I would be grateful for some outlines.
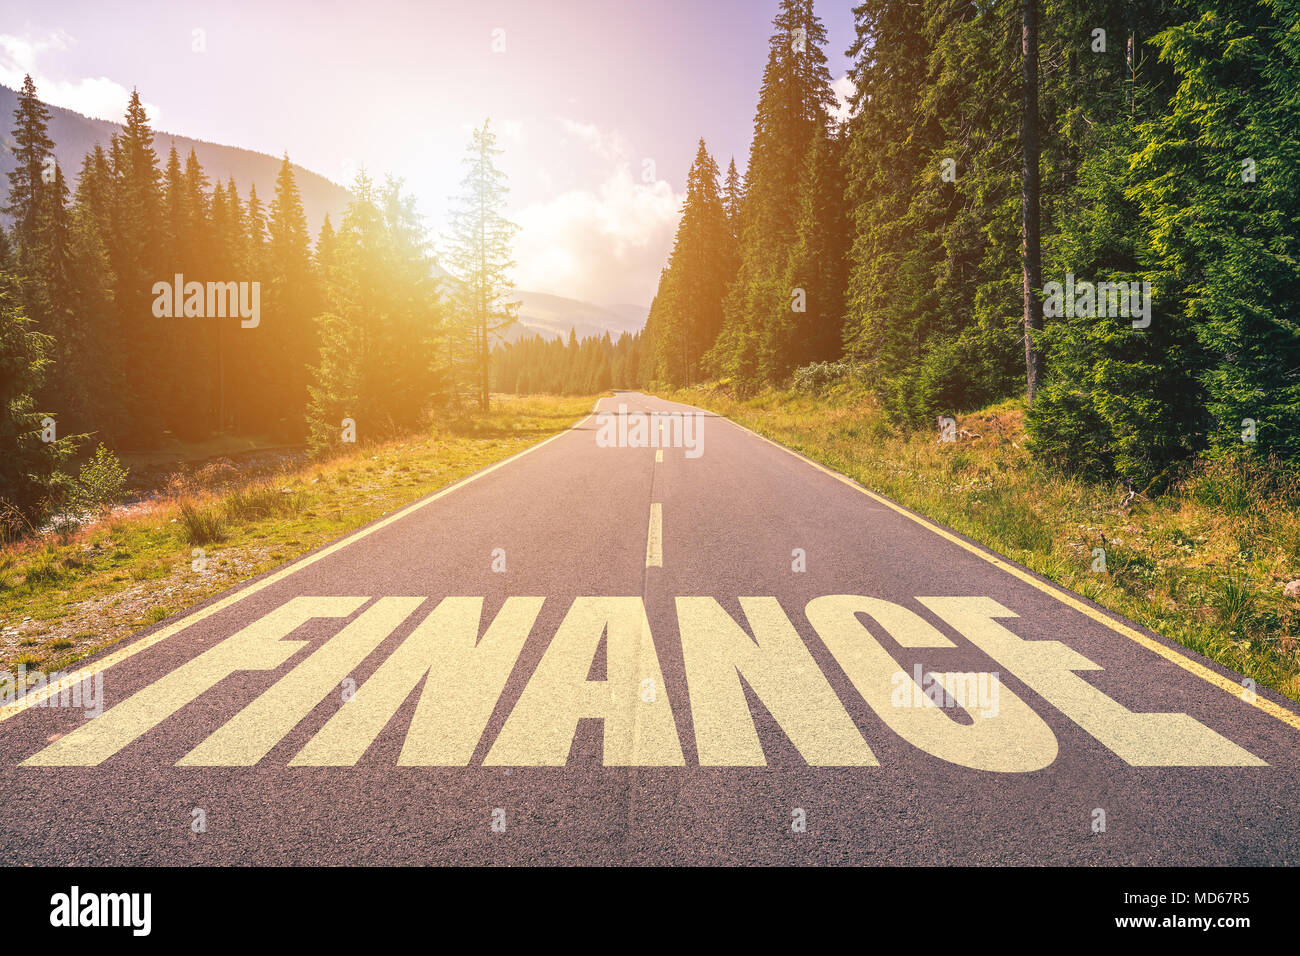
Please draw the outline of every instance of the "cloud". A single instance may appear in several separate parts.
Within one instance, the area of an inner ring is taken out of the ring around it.
[[[848,73],[831,83],[831,87],[836,97],[837,102],[836,106],[830,113],[831,118],[836,122],[842,122],[848,119],[852,113],[851,99],[856,92],[856,88]]]
[[[499,131],[502,139],[507,142],[514,144],[521,144],[525,138],[525,128],[523,122],[516,120],[505,120],[500,124]]]
[[[664,179],[648,183],[634,179],[629,163],[621,161],[595,189],[573,189],[518,211],[514,217],[521,228],[515,240],[516,282],[520,289],[550,292],[598,303],[634,302],[648,305],[655,293],[659,271],[666,262],[680,216],[682,197]]]
[[[53,58],[49,55],[67,51],[76,40],[62,30],[42,37],[0,34],[0,83],[16,90],[22,87],[25,75],[31,74],[42,102],[67,108],[91,117],[123,123],[131,90],[105,76],[60,80],[54,79],[41,69],[41,64]],[[145,103],[152,124],[157,125],[161,113],[155,104]]]
[[[622,136],[616,132],[604,132],[593,124],[577,122],[560,116],[560,124],[565,132],[598,156],[606,160],[618,162],[625,160],[628,154],[628,147]]]
[[[60,51],[68,49],[68,42],[71,38],[65,33],[61,31],[49,35],[43,39],[34,39],[30,36],[0,35],[0,63],[25,72],[35,69],[37,61],[41,54],[51,49]]]

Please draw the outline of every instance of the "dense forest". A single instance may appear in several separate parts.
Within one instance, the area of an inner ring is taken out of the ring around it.
[[[65,503],[69,466],[104,445],[98,457],[231,433],[301,444],[321,454],[350,441],[379,439],[416,428],[441,409],[487,400],[488,336],[513,320],[507,269],[512,225],[501,216],[506,187],[493,162],[495,137],[486,123],[472,134],[463,189],[445,249],[459,277],[440,282],[422,225],[400,181],[373,182],[363,171],[351,186],[352,200],[337,228],[327,217],[313,242],[288,157],[284,158],[273,196],[241,195],[235,181],[210,183],[193,152],[160,158],[140,96],[133,91],[121,132],[87,155],[71,190],[47,132],[50,115],[28,76],[14,112],[12,169],[4,209],[10,228],[0,230],[0,507],[5,535],[31,528]]]
[[[893,421],[908,428],[1017,395],[1029,403],[1027,424],[1036,454],[1085,475],[1158,485],[1196,456],[1246,455],[1285,466],[1300,463],[1300,228],[1300,8],[1267,0],[1017,0],[864,0],[856,6],[850,118],[836,123],[824,28],[810,0],[782,0],[774,23],[744,182],[731,167],[723,178],[703,141],[692,165],[682,221],[644,333],[649,379],[675,387],[721,377],[740,395],[787,383],[807,363],[836,361],[866,380]]]
[[[647,382],[642,372],[641,334],[622,334],[615,342],[608,333],[579,340],[572,329],[568,341],[530,335],[493,350],[491,380],[494,391],[518,394],[592,395],[611,389],[634,389],[644,387]]]
[[[618,338],[501,341],[515,314],[508,273],[512,225],[501,216],[506,189],[490,127],[475,130],[445,258],[460,278],[440,282],[422,226],[400,182],[357,177],[347,214],[311,237],[287,157],[271,197],[208,179],[193,153],[160,157],[140,96],[133,94],[121,132],[89,153],[73,178],[54,161],[46,111],[29,77],[18,100],[0,250],[0,503],[30,525],[59,505],[59,474],[99,443],[119,452],[237,432],[308,444],[315,453],[412,429],[447,407],[486,405],[489,390],[576,394],[616,387],[681,386],[721,378],[740,396],[809,379],[807,369],[834,367],[867,384],[896,425],[912,428],[1009,398],[1023,399],[1034,454],[1079,474],[1157,488],[1199,457],[1243,456],[1281,468],[1300,467],[1300,229],[1300,9],[1271,0],[864,0],[856,6],[848,116],[838,112],[814,0],[779,0],[743,175],[732,160],[723,174],[702,138],[690,168],[680,224],[643,333]]]

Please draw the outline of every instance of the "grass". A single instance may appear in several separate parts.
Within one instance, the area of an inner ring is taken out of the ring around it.
[[[186,485],[178,494],[65,534],[23,541],[0,549],[0,670],[26,663],[29,669],[59,670],[215,593],[312,550],[380,516],[565,429],[590,411],[593,397],[496,397],[491,412],[437,425],[425,434],[383,444],[357,447],[347,455],[257,480],[206,491]]]
[[[226,538],[225,524],[219,512],[214,508],[206,508],[187,500],[180,503],[179,518],[185,541],[191,545],[207,545],[222,541]],[[250,517],[250,522],[256,520],[256,517]]]
[[[840,385],[821,397],[772,390],[742,402],[715,382],[665,395],[722,414],[998,551],[1055,582],[1292,698],[1300,701],[1300,602],[1281,595],[1284,582],[1300,577],[1300,488],[1272,486],[1240,467],[1223,464],[1202,466],[1167,494],[1122,508],[1123,487],[1082,481],[1037,462],[1025,449],[1022,405],[1009,401],[960,418],[959,426],[982,437],[976,440],[939,444],[936,433],[903,431],[889,426],[873,399],[858,388]],[[1105,571],[1094,571],[1096,548],[1105,549]]]

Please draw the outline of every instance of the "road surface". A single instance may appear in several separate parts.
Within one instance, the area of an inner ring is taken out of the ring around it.
[[[619,393],[570,430],[164,623],[82,665],[88,695],[72,707],[71,680],[0,710],[0,863],[13,864],[854,863],[901,864],[1300,864],[1300,719],[1292,703],[1073,595],[727,420],[639,394]],[[94,680],[102,681],[103,713],[86,717]]]

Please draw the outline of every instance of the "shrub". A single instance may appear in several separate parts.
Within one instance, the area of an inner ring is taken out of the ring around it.
[[[115,455],[101,443],[90,460],[83,464],[71,494],[71,503],[75,510],[106,513],[122,501],[128,472]]]
[[[186,542],[191,545],[205,545],[223,540],[225,536],[225,526],[220,514],[214,510],[196,507],[192,502],[186,501],[181,503],[179,518],[183,529]]]
[[[840,361],[838,362],[815,362],[795,369],[792,378],[792,387],[799,392],[811,395],[821,394],[833,385],[847,381],[854,374],[854,367],[848,362]]]
[[[57,584],[64,577],[65,569],[56,559],[53,551],[47,549],[29,564],[25,570],[24,583],[31,587],[44,586]]]
[[[1255,598],[1247,578],[1230,571],[1218,581],[1211,603],[1224,626],[1237,631],[1245,630],[1253,617]]]
[[[305,499],[301,492],[288,489],[282,490],[262,485],[235,489],[226,496],[224,502],[224,513],[230,522],[252,521],[274,516],[297,514],[303,509]]]

